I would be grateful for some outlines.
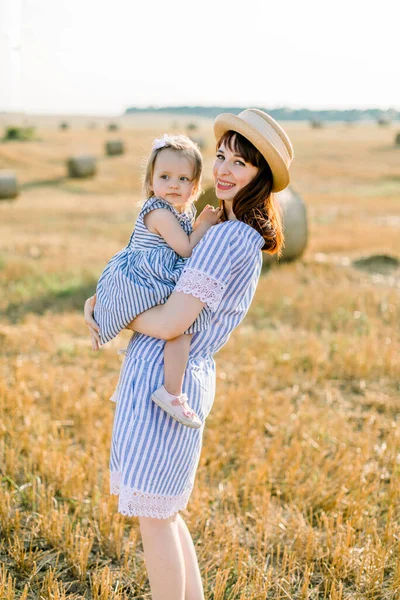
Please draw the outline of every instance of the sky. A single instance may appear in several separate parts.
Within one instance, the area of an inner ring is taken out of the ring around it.
[[[73,114],[120,115],[128,106],[208,105],[310,108],[400,108],[400,53],[399,46],[400,0],[394,0],[301,0],[111,0],[0,0],[0,111],[14,111],[32,114]]]

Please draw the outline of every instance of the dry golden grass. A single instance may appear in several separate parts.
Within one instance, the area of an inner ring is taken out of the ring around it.
[[[400,256],[400,151],[392,145],[393,129],[366,125],[349,128],[339,125],[311,131],[308,124],[287,124],[296,152],[292,183],[308,203],[311,241],[303,260],[276,268],[263,276],[248,317],[218,356],[218,392],[207,425],[195,489],[184,516],[195,539],[208,600],[308,599],[400,599],[400,468],[399,401],[400,391],[399,272],[377,275],[353,269],[348,260],[375,252]],[[118,132],[107,133],[103,126],[93,130],[76,126],[63,133],[41,122],[38,142],[0,144],[0,168],[16,169],[24,189],[17,202],[0,204],[0,370],[0,561],[0,599],[111,599],[150,598],[137,521],[116,514],[116,500],[108,495],[108,461],[113,409],[109,400],[120,368],[116,349],[128,339],[126,335],[99,353],[92,353],[81,313],[83,301],[92,290],[104,262],[127,241],[137,209],[141,158],[153,137],[171,129],[172,118],[156,124],[134,117]],[[99,156],[99,176],[89,181],[65,180],[65,156],[85,149]],[[104,140],[118,136],[127,144],[128,153],[122,157],[104,158]],[[202,123],[198,134],[210,141],[205,155],[208,174],[212,161],[211,123]]]

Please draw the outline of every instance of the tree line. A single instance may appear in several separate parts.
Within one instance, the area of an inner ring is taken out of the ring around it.
[[[286,107],[276,108],[255,107],[267,112],[274,118],[278,120],[295,121],[340,121],[345,122],[368,121],[376,121],[382,119],[390,121],[396,120],[400,120],[400,112],[394,109],[384,110],[376,108],[365,109],[323,110],[313,110],[305,108],[298,109],[294,109]],[[222,112],[237,113],[241,112],[246,107],[220,106],[167,106],[161,107],[153,106],[149,106],[144,108],[130,107],[126,109],[125,114],[144,113],[165,113],[186,116],[194,116],[214,118]]]

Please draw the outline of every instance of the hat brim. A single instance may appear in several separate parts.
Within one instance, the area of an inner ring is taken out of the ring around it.
[[[290,174],[285,162],[279,153],[269,141],[253,127],[236,115],[229,113],[222,113],[215,118],[214,127],[214,134],[217,141],[228,131],[232,130],[242,135],[252,143],[267,161],[271,169],[273,177],[273,181],[272,192],[280,192],[290,184]]]

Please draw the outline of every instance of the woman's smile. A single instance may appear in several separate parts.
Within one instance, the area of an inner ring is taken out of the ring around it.
[[[218,189],[223,191],[226,190],[231,189],[233,186],[234,188],[236,184],[232,183],[219,179],[218,178],[216,184]]]

